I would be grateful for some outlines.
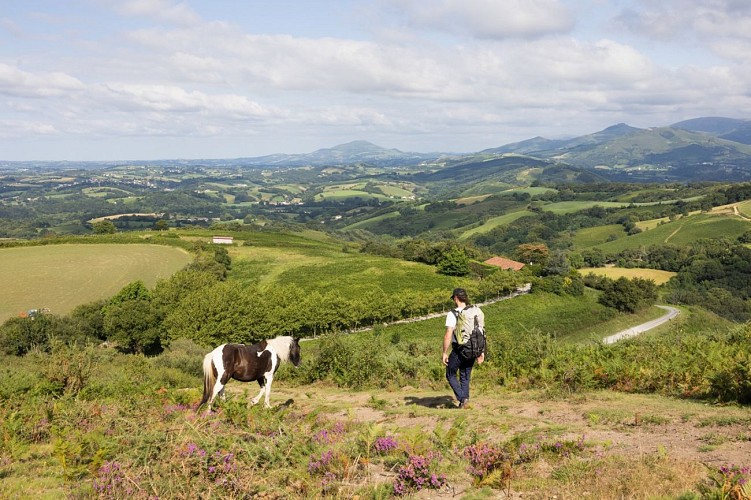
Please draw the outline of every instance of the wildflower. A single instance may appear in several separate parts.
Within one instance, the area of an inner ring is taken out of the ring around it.
[[[425,488],[439,489],[448,483],[444,474],[437,475],[430,471],[430,466],[436,455],[430,454],[427,456],[413,455],[409,457],[406,465],[400,467],[398,474],[393,486],[395,496],[402,496],[408,494],[411,490],[415,490],[419,491]]]
[[[374,444],[374,449],[379,453],[387,453],[397,448],[398,444],[394,438],[389,436],[390,437],[383,437],[377,438]]]

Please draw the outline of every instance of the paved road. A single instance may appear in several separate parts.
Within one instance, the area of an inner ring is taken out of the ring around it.
[[[669,312],[659,318],[622,331],[603,339],[603,343],[607,344],[611,344],[626,338],[632,337],[661,325],[677,316],[681,312],[677,308],[659,305],[658,307]]]

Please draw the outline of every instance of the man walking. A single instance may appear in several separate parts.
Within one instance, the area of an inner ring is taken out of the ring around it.
[[[446,368],[446,377],[459,403],[459,408],[467,408],[469,393],[471,373],[475,360],[481,364],[484,360],[484,353],[477,358],[466,358],[460,354],[460,345],[465,343],[470,332],[465,331],[463,318],[466,310],[472,308],[472,317],[477,316],[480,325],[484,328],[484,315],[478,306],[469,306],[469,299],[465,290],[461,288],[455,288],[451,297],[456,307],[449,312],[446,317],[446,331],[444,336],[442,361]]]

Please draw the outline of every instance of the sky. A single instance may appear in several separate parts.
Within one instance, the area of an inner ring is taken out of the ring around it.
[[[751,2],[745,0],[311,0],[3,0],[0,10],[0,161],[45,160],[139,160],[255,157],[274,153],[304,153],[360,139],[409,152],[473,152],[539,136],[555,139],[592,133],[618,123],[647,128],[704,116],[751,119]]]

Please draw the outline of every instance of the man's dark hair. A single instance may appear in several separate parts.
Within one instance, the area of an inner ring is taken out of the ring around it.
[[[453,290],[451,298],[457,298],[462,302],[466,304],[470,303],[469,302],[469,298],[468,298],[466,290],[462,288],[457,288]]]

